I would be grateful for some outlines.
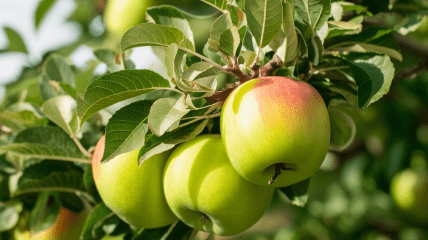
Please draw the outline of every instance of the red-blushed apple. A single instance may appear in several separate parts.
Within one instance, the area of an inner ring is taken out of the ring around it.
[[[224,104],[221,113],[221,134],[229,158],[236,171],[249,181],[259,185],[270,185],[276,187],[285,187],[301,181],[310,177],[318,170],[326,155],[330,139],[330,123],[327,108],[320,94],[308,83],[284,77],[263,77],[248,81],[237,88],[229,95]]]
[[[21,231],[18,227],[14,231],[14,239],[19,240],[59,240],[57,239],[66,240],[74,240],[79,239],[82,230],[87,216],[87,212],[85,210],[81,212],[77,213],[72,211],[65,208],[62,208],[57,219],[52,226],[45,230],[34,234],[28,231]]]
[[[274,188],[256,185],[241,177],[233,168],[228,160],[220,135],[201,135],[180,145],[173,151],[166,165],[164,175],[164,189],[166,198],[169,205],[178,218],[188,225],[198,230],[210,232],[219,235],[235,235],[246,230],[260,219],[269,205],[273,196]]]
[[[103,156],[105,144],[105,135],[99,141],[95,149],[92,162],[93,174],[96,186],[103,201],[110,209],[126,222],[138,227],[149,228],[155,228],[165,226],[170,224],[178,219],[172,212],[168,206],[163,191],[162,179],[165,164],[171,151],[164,152],[151,157],[138,166],[138,156],[139,150],[135,150],[130,152],[119,155],[106,163],[100,163]]]

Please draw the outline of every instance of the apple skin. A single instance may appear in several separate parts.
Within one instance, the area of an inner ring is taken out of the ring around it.
[[[401,211],[410,219],[414,221],[419,223],[428,224],[428,171],[423,169],[405,169],[394,176],[391,182],[391,186],[390,191],[393,198],[396,204]]]
[[[82,230],[84,226],[85,220],[87,216],[86,210],[79,213],[74,212],[65,208],[62,208],[57,219],[53,225],[49,228],[34,235],[27,231],[20,231],[17,227],[14,231],[14,240],[55,240],[59,239],[64,240],[74,240],[79,239]]]
[[[228,160],[220,135],[201,135],[178,146],[173,152],[168,160],[164,172],[164,190],[167,201],[172,210],[178,218],[188,225],[199,230],[213,233],[217,235],[235,235],[244,231],[257,222],[263,215],[270,203],[274,192],[273,188],[255,185],[242,178],[233,168]]]
[[[128,223],[138,227],[149,228],[156,228],[165,226],[170,224],[178,219],[172,212],[168,206],[163,191],[162,179],[165,164],[171,151],[164,152],[153,156],[145,161],[138,168],[138,149],[130,152],[119,155],[106,163],[100,163],[103,155],[105,144],[105,135],[98,142],[94,151],[92,163],[95,184],[104,203],[123,220]]]
[[[153,6],[166,4],[171,5],[181,6],[190,4],[192,0],[183,0],[179,1],[173,0],[108,0],[104,12],[104,20],[107,31],[113,34],[116,39],[119,40],[121,39],[124,33],[132,27],[142,22],[145,16],[146,9]]]
[[[276,179],[271,186],[276,187],[285,187],[301,181],[310,177],[319,169],[326,155],[330,139],[330,123],[327,108],[320,94],[308,83],[284,77],[263,77],[248,81],[237,88],[229,95],[224,104],[221,113],[220,129],[223,141],[229,158],[236,171],[249,181],[259,185],[268,185],[269,180],[274,176],[276,163],[284,163],[285,167],[296,169],[283,171]]]

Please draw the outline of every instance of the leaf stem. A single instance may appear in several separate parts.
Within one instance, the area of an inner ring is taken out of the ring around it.
[[[91,158],[92,156],[81,144],[79,140],[78,141],[77,137],[71,137],[72,139],[75,143],[79,149],[86,157]]]

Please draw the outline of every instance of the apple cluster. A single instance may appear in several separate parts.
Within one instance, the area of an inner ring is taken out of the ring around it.
[[[172,150],[155,155],[144,161],[138,168],[138,150],[119,155],[107,163],[100,164],[104,151],[105,137],[101,138],[95,149],[93,157],[93,172],[96,185],[101,197],[107,206],[126,222],[139,227],[154,228],[165,226],[179,219],[193,228],[219,235],[235,235],[244,231],[257,222],[262,216],[271,202],[275,188],[288,186],[310,177],[318,170],[325,157],[330,137],[330,123],[325,103],[317,91],[308,83],[283,77],[264,77],[249,81],[241,85],[232,92],[224,103],[221,114],[221,135],[209,134],[199,136],[178,146]]]

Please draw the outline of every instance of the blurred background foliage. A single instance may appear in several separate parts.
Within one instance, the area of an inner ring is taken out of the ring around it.
[[[424,68],[419,68],[392,84],[390,92],[383,98],[370,106],[366,112],[351,110],[342,105],[337,107],[354,117],[357,133],[354,142],[343,152],[329,152],[321,168],[311,179],[308,204],[302,208],[286,203],[286,199],[278,192],[264,217],[252,228],[240,235],[233,237],[214,237],[218,239],[252,239],[256,240],[273,239],[313,239],[410,240],[428,239],[428,221],[400,208],[391,195],[393,177],[407,168],[426,172],[428,152],[428,71]],[[34,125],[38,120],[36,112],[32,110],[34,119],[24,118],[29,121],[8,123],[8,111],[22,101],[39,106],[44,102],[39,92],[39,76],[49,54],[54,51],[76,64],[72,57],[83,45],[92,49],[103,48],[118,50],[118,41],[104,30],[102,15],[106,4],[105,0],[74,0],[74,9],[67,20],[79,25],[78,38],[72,43],[45,52],[39,60],[29,61],[18,77],[12,81],[4,84],[5,89],[0,107],[1,128],[0,144],[7,144],[11,136],[9,132],[25,128],[26,124]],[[422,0],[399,0],[395,1],[379,0],[352,1],[367,7],[374,16],[365,20],[366,26],[377,25],[394,28],[399,32],[399,26],[410,17],[422,18],[421,24],[411,31],[403,34],[422,49],[428,49],[428,3]],[[211,8],[197,0],[193,0],[187,4],[178,7],[194,14],[188,18],[196,36],[196,48],[200,53],[209,35],[210,22],[217,16]],[[94,79],[105,72],[107,68],[104,63],[92,56],[81,66],[71,65],[76,79],[76,94],[83,93],[87,85]],[[29,52],[23,39],[16,30],[3,25],[4,35],[9,43],[1,50],[0,55],[13,53],[28,54]],[[97,128],[91,128],[92,133],[83,131],[82,144],[87,148],[94,145],[103,132],[103,116],[98,116],[90,122]],[[414,52],[402,48],[403,62],[394,60],[396,72],[405,71],[421,61],[428,61]],[[35,29],[43,22],[45,15],[56,1],[42,1],[45,5],[35,13],[34,22]],[[424,197],[419,207],[428,209],[428,183],[424,182],[426,187],[416,194]],[[0,172],[0,184],[8,184],[1,179],[8,174],[6,163],[0,156],[0,163],[5,171]],[[148,61],[140,52],[133,62]],[[7,198],[7,192],[0,192],[0,201]],[[5,232],[0,238],[8,239]],[[203,238],[205,234],[199,233],[198,237]]]

